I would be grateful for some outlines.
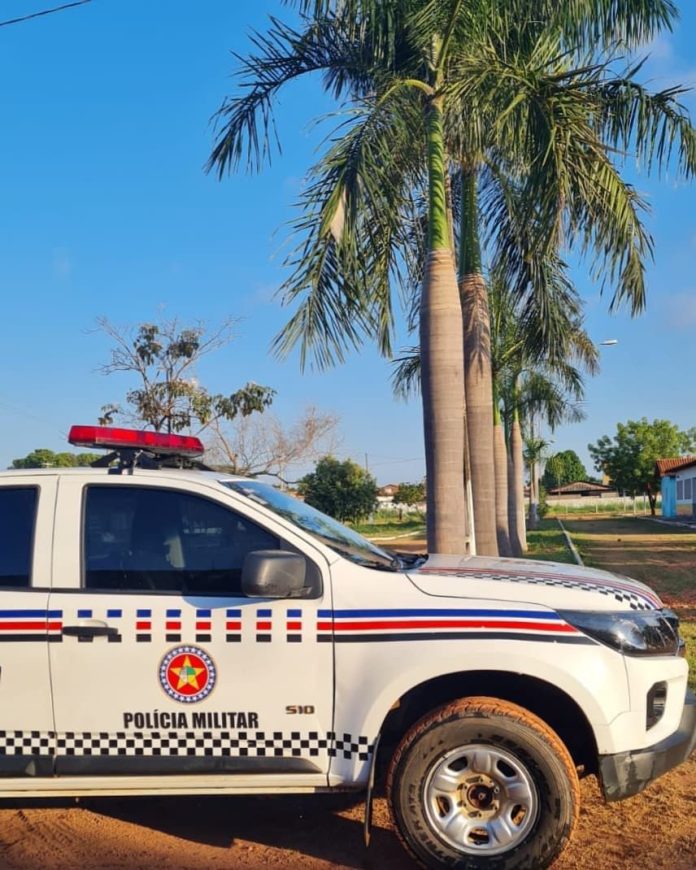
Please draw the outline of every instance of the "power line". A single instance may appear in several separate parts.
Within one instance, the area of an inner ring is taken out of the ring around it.
[[[0,27],[21,23],[29,20],[59,12],[86,4],[92,2],[92,0],[75,0],[75,1],[45,10],[33,13],[20,17],[3,21],[0,21]]]

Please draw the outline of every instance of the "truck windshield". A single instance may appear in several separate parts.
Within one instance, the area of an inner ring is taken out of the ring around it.
[[[270,485],[255,481],[245,480],[243,481],[220,481],[228,488],[243,495],[269,509],[310,534],[342,556],[358,564],[368,567],[394,571],[399,569],[399,560],[394,556],[374,545],[357,533],[305,503],[274,488]]]

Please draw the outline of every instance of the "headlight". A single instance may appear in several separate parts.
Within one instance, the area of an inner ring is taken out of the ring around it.
[[[666,609],[657,611],[632,611],[610,612],[584,611],[565,611],[558,613],[561,617],[580,631],[623,654],[637,656],[678,655],[681,648],[678,628],[679,622],[678,617],[671,611]]]

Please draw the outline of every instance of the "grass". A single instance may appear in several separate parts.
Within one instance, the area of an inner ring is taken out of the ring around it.
[[[425,534],[425,520],[421,514],[405,514],[401,520],[393,511],[385,514],[377,514],[371,522],[362,522],[351,525],[359,533],[368,537],[394,537],[407,534],[412,535]]]
[[[681,624],[681,633],[686,642],[687,660],[689,664],[689,684],[692,690],[696,691],[696,619],[682,619]]]
[[[647,584],[669,603],[696,604],[696,533],[683,529],[664,526],[646,519],[607,517],[564,521],[564,525],[570,533],[586,564],[627,575]]]
[[[527,557],[540,560],[570,563],[574,562],[572,555],[565,543],[564,537],[556,521],[548,519],[540,520],[540,526],[538,530],[528,532],[527,536],[528,550]]]

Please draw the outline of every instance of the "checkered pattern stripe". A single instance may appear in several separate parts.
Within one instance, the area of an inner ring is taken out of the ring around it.
[[[512,575],[508,576],[503,575],[495,578],[516,583],[523,583],[527,584],[586,591],[599,594],[606,597],[613,597],[618,603],[627,603],[631,609],[644,611],[656,609],[654,605],[644,598],[630,591],[621,589],[613,586],[594,583],[586,583],[575,580],[563,580],[539,577],[521,577]]]
[[[343,734],[311,732],[205,731],[101,732],[36,732],[0,731],[0,755],[114,756],[183,757],[315,757],[323,753],[333,758],[368,760],[373,750],[367,737]]]
[[[369,743],[368,737],[360,736],[356,738],[349,734],[344,734],[340,737],[334,736],[333,744],[329,752],[330,756],[349,760],[356,757],[360,760],[368,760],[371,756],[373,747]]]
[[[54,755],[55,735],[50,732],[30,731],[2,731],[0,735],[0,755],[10,756],[17,755],[23,756],[28,755],[38,755],[45,756]]]
[[[618,602],[628,604],[630,609],[643,611],[659,609],[659,600],[649,593],[641,594],[623,587],[619,581],[615,584],[585,581],[560,575],[551,575],[495,572],[484,569],[446,569],[436,568],[420,568],[418,573],[429,574],[444,574],[465,577],[472,580],[497,581],[585,591],[613,598]]]

